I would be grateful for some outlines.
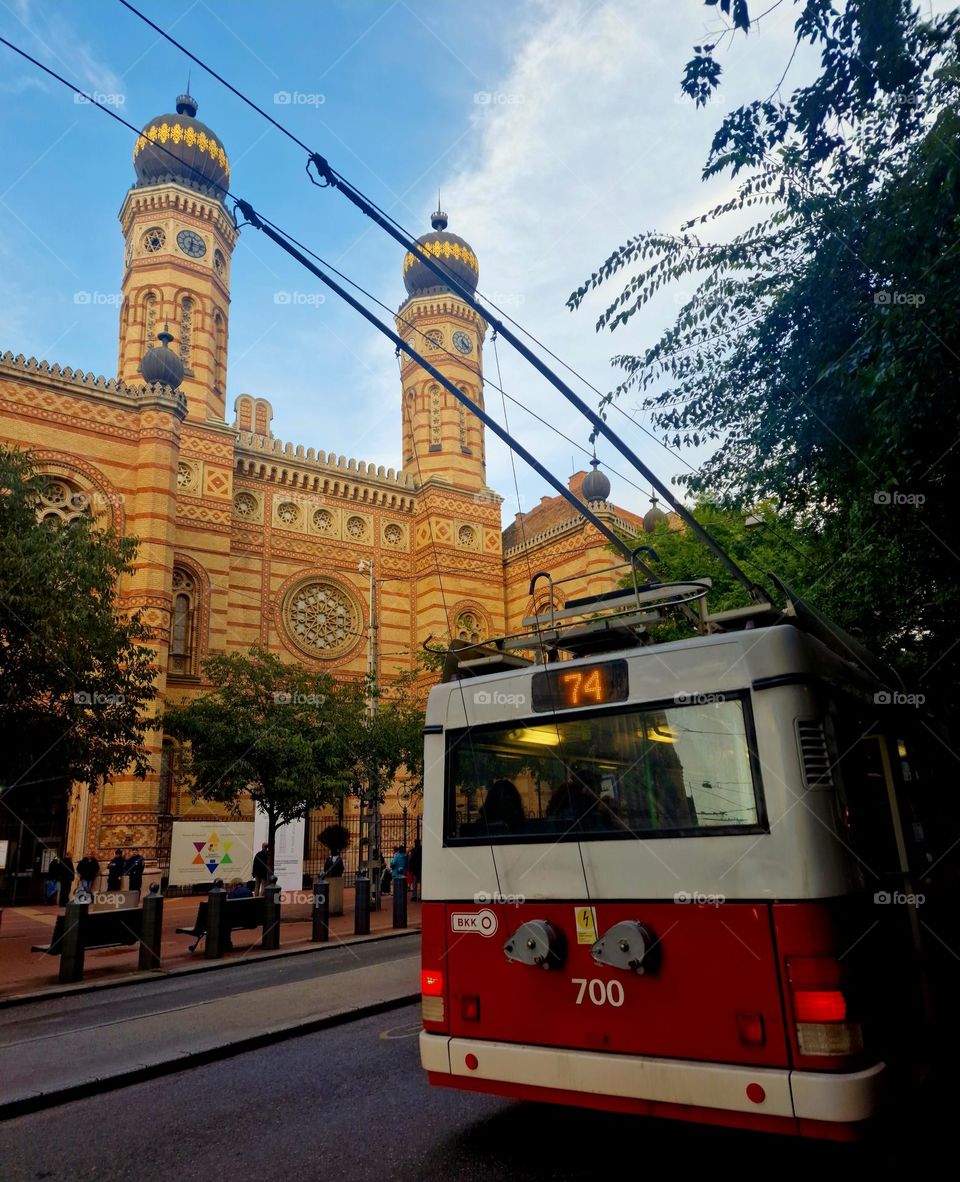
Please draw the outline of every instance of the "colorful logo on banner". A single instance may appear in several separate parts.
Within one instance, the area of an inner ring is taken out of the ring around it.
[[[198,854],[193,860],[193,866],[205,866],[211,875],[222,866],[232,865],[233,861],[230,852],[234,844],[233,840],[221,840],[216,832],[212,832],[210,836],[206,842],[193,842]]]

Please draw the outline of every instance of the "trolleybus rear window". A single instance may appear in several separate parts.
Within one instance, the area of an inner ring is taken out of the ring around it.
[[[471,844],[491,841],[579,840],[604,837],[709,835],[766,829],[750,740],[752,732],[745,702],[741,698],[716,695],[687,704],[531,719],[447,732],[445,840]]]

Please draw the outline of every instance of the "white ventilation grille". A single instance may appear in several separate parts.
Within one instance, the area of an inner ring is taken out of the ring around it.
[[[832,764],[822,723],[816,720],[808,721],[797,721],[797,730],[805,785],[807,789],[815,789],[828,790],[833,788]]]

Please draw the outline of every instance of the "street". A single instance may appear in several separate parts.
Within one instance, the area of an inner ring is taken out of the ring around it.
[[[908,1114],[893,1124],[887,1146],[861,1150],[530,1104],[428,1088],[417,1057],[418,1006],[411,1006],[167,1077],[0,1124],[0,1158],[4,1182],[51,1179],[67,1182],[131,1182],[160,1178],[254,1177],[351,1182],[363,1181],[596,1179],[599,1171],[614,1177],[649,1169],[676,1170],[678,1148],[688,1160],[758,1161],[776,1154],[789,1166],[777,1173],[817,1171],[828,1177],[881,1164],[889,1171],[899,1165],[917,1167],[936,1147]]]

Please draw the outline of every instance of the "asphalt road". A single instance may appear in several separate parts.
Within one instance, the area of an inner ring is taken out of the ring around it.
[[[870,1169],[887,1177],[901,1168],[921,1177],[942,1156],[927,1130],[950,1125],[932,1112],[903,1114],[891,1121],[883,1147],[860,1150],[546,1106],[524,1104],[427,1087],[417,1057],[418,1007],[412,1006],[220,1062],[0,1124],[0,1174],[5,1182],[52,1179],[68,1182],[154,1182],[158,1179],[275,1179],[279,1182],[440,1182],[444,1180],[520,1181],[635,1177],[654,1172],[666,1177],[685,1176],[700,1162],[725,1176],[738,1168],[774,1170],[777,1176],[809,1178],[811,1171],[828,1178]],[[943,1094],[945,1119],[955,1097]]]

